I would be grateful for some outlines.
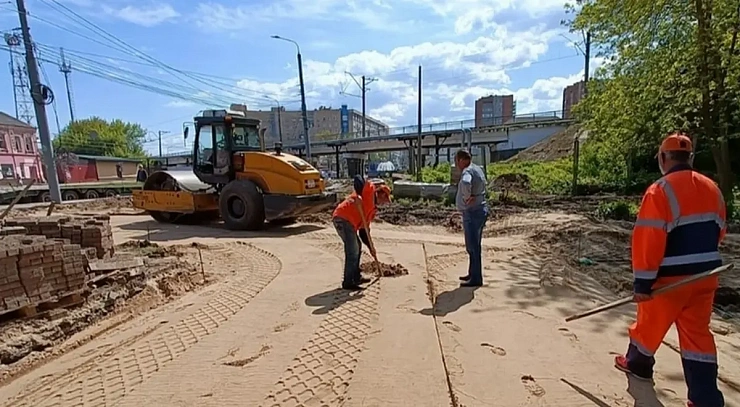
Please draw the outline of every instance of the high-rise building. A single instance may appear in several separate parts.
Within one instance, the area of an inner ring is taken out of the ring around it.
[[[338,110],[323,106],[317,109],[306,111],[309,125],[309,135],[312,141],[325,138],[330,139],[362,137],[362,113],[350,108],[343,104]],[[295,145],[303,143],[303,126],[301,110],[287,110],[283,107],[274,107],[269,110],[245,110],[247,117],[259,119],[262,123],[262,127],[266,128],[265,137],[265,143],[267,147],[272,147],[280,138],[279,136],[282,130],[282,141],[284,146]],[[366,115],[366,126],[365,137],[389,135],[389,126],[381,121]]]
[[[498,125],[502,124],[513,119],[516,115],[516,103],[513,95],[492,95],[483,97],[475,101],[475,127]]]
[[[568,119],[572,118],[572,108],[581,100],[585,93],[585,81],[580,81],[576,83],[566,87],[563,91],[563,100],[562,104],[563,116],[564,119]]]

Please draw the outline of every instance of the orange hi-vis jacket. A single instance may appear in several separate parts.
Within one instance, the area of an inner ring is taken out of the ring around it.
[[[356,192],[352,192],[347,198],[336,207],[332,216],[344,219],[351,223],[355,230],[358,231],[363,228],[362,218],[354,203],[350,200],[354,199],[358,196]],[[372,182],[365,182],[362,191],[362,205],[365,215],[366,220],[368,224],[374,220],[376,213],[375,197],[376,189]]]
[[[722,265],[722,259],[719,252],[719,246],[726,232],[726,207],[720,190],[712,180],[694,171],[688,166],[677,166],[648,188],[643,198],[632,236],[632,262],[634,277],[634,292],[639,293],[650,294],[654,285],[660,286],[685,277],[711,270]]]

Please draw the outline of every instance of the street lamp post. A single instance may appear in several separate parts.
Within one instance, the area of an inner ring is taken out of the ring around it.
[[[304,132],[304,136],[306,155],[307,161],[311,161],[311,149],[309,137],[309,131],[305,95],[304,76],[303,78],[302,58],[300,48],[297,42],[277,35],[272,35],[271,38],[286,41],[292,43],[296,46],[297,54],[297,60],[299,73],[299,77],[301,97],[301,103],[302,117]]]
[[[277,106],[278,133],[279,133],[279,141],[282,145],[283,142],[282,127],[281,113],[282,107],[279,100],[276,99],[265,95],[265,98],[275,102]]]

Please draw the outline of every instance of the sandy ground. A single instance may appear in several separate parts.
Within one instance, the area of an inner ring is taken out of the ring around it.
[[[513,215],[490,225],[485,242],[485,285],[479,289],[458,288],[458,276],[466,274],[467,258],[460,235],[448,234],[442,225],[433,227],[378,225],[373,231],[381,262],[406,266],[410,274],[376,281],[361,293],[350,293],[337,289],[341,276],[341,247],[333,229],[303,224],[256,233],[229,232],[217,227],[161,225],[144,216],[113,216],[116,244],[137,238],[168,245],[198,242],[211,246],[203,266],[212,283],[201,289],[189,291],[170,302],[109,328],[105,320],[69,339],[98,332],[95,337],[0,387],[0,406],[100,406],[330,406],[384,407],[393,406],[551,406],[555,407],[604,406],[685,406],[685,392],[675,331],[670,333],[659,353],[655,386],[633,382],[612,367],[613,355],[626,349],[628,325],[635,310],[627,307],[566,324],[563,317],[616,298],[603,273],[612,273],[587,239],[604,239],[588,232],[588,219],[558,212],[533,215]],[[740,406],[740,336],[733,321],[716,320],[713,325],[720,350],[722,388],[729,406]],[[584,248],[574,254],[559,246],[570,238],[583,235]],[[577,257],[593,257],[596,266],[577,267]]]

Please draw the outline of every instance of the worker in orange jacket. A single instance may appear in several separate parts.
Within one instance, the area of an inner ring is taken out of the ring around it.
[[[376,182],[358,176],[354,178],[353,192],[337,206],[333,213],[333,223],[336,230],[343,242],[345,256],[342,288],[349,290],[361,290],[360,284],[369,282],[369,279],[361,278],[360,267],[362,242],[367,245],[373,257],[377,256],[370,234],[369,226],[376,216],[377,206],[390,203],[391,199],[391,191],[382,181]]]
[[[691,140],[683,134],[673,134],[664,139],[658,153],[659,164],[663,177],[648,188],[643,198],[632,236],[632,262],[634,277],[634,299],[637,303],[637,320],[629,329],[630,342],[626,355],[615,357],[615,367],[639,379],[652,381],[654,356],[668,330],[675,323],[678,331],[684,375],[688,390],[688,407],[724,407],[724,398],[717,385],[718,369],[716,345],[709,328],[715,291],[718,287],[718,277],[709,277],[680,287],[667,293],[651,298],[651,292],[657,288],[715,268],[722,265],[719,246],[726,232],[726,207],[720,190],[712,180],[692,170],[693,148]]]

